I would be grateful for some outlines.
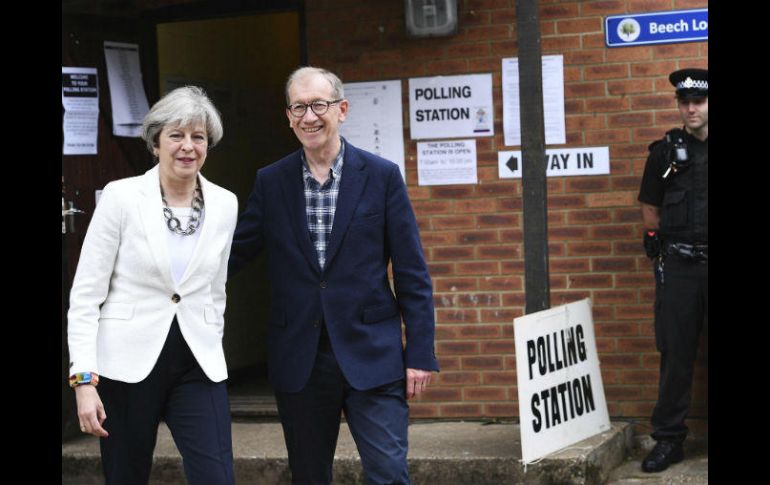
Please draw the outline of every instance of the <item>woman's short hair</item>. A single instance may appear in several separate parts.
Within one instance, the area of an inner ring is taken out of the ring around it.
[[[167,126],[174,126],[185,127],[193,125],[199,122],[203,123],[206,129],[209,148],[213,148],[221,139],[223,135],[223,128],[220,114],[202,88],[195,86],[185,86],[173,90],[161,98],[150,110],[144,119],[142,129],[142,137],[145,141],[149,151],[153,154],[153,148],[158,145],[160,132]]]
[[[289,89],[293,82],[312,74],[320,74],[329,81],[333,89],[332,96],[336,99],[344,99],[344,87],[340,78],[333,73],[325,69],[311,66],[305,66],[297,69],[290,75],[286,83],[285,92],[287,107],[291,102],[289,95]]]

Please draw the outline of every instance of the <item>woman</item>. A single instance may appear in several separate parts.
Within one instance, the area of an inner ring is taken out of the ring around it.
[[[182,456],[188,484],[234,484],[230,413],[225,381],[227,373],[222,344],[227,266],[237,215],[236,195],[208,181],[200,173],[209,149],[221,140],[223,131],[219,113],[200,88],[189,86],[173,90],[155,104],[144,120],[142,136],[158,164],[143,175],[111,182],[105,186],[86,235],[71,292],[68,324],[71,384],[75,390],[81,431],[100,437],[102,464],[107,483],[148,483],[158,425],[164,419]]]

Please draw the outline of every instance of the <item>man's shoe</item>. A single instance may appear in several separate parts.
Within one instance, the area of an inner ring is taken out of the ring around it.
[[[642,470],[647,473],[654,472],[659,472],[668,468],[672,464],[683,461],[684,456],[682,443],[670,441],[658,441],[653,449],[642,462]]]

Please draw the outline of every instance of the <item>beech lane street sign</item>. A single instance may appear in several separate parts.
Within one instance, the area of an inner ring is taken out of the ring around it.
[[[610,16],[605,19],[605,38],[607,47],[620,47],[649,44],[691,42],[695,41],[708,40],[708,9],[688,10]]]

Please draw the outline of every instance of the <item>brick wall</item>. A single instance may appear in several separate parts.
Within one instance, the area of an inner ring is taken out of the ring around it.
[[[407,182],[434,284],[437,323],[436,348],[442,370],[424,397],[410,404],[413,418],[465,418],[518,416],[518,408],[512,320],[525,312],[521,181],[497,179],[497,150],[513,149],[503,145],[501,74],[501,58],[518,56],[515,0],[458,0],[459,32],[455,37],[419,40],[405,37],[403,0],[316,0],[306,2],[308,63],[335,71],[345,82],[402,79]],[[602,1],[540,1],[542,55],[560,54],[564,56],[567,145],[553,147],[610,146],[611,175],[548,178],[548,209],[551,303],[555,306],[587,297],[593,298],[596,335],[610,415],[614,417],[649,416],[656,401],[659,359],[654,343],[653,316],[654,285],[651,268],[641,246],[642,224],[636,199],[649,143],[680,122],[667,73],[682,67],[708,67],[708,43],[702,42],[608,49],[604,44],[603,21],[607,15],[707,7],[706,0],[610,0]],[[409,138],[407,78],[412,77],[492,72],[496,136],[477,138],[478,184],[418,187],[416,165],[416,142]],[[702,346],[698,364],[691,416],[707,416],[706,346]]]

